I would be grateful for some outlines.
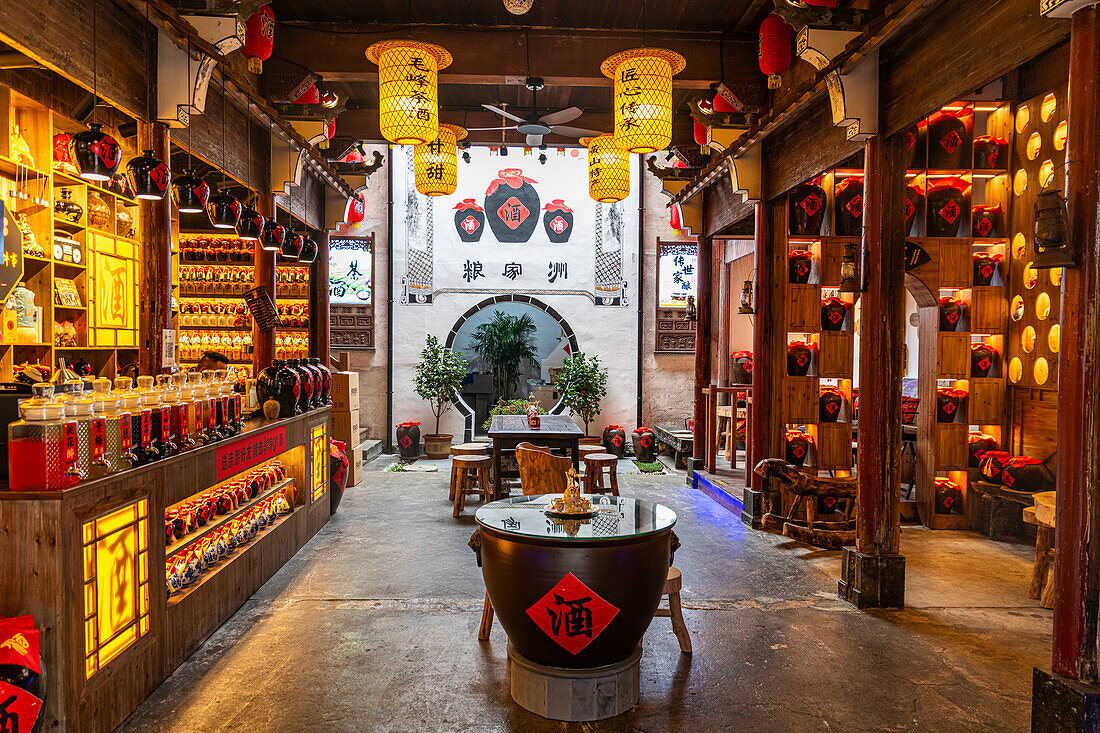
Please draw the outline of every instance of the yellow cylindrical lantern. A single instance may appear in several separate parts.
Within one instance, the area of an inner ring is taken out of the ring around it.
[[[450,65],[452,58],[447,50],[439,46],[410,40],[376,42],[366,50],[367,59],[379,66],[379,90],[380,130],[383,137],[394,144],[417,145],[435,140],[438,135],[438,71]]]
[[[434,141],[414,146],[414,163],[415,185],[418,192],[428,196],[448,195],[453,193],[457,186],[457,141],[464,139],[468,132],[462,127],[446,124],[439,124],[439,136]]]
[[[590,197],[598,202],[611,203],[621,201],[630,194],[630,177],[629,154],[616,144],[614,137],[610,134],[604,134],[594,138],[582,138],[580,142],[588,147],[589,184]]]
[[[632,153],[650,153],[665,149],[672,140],[672,76],[683,70],[686,64],[684,57],[670,50],[658,48],[637,48],[618,53],[605,60],[601,68],[602,73],[614,81],[615,142],[618,146]]]

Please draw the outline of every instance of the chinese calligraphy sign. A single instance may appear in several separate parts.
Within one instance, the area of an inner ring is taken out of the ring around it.
[[[527,614],[537,626],[562,648],[574,655],[578,654],[600,635],[618,614],[619,609],[612,605],[583,583],[571,573],[567,574],[527,610]]]

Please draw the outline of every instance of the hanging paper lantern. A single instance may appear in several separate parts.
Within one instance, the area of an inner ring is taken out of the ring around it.
[[[287,230],[273,218],[267,220],[263,227],[260,238],[261,248],[267,251],[280,251],[287,235]]]
[[[211,224],[216,228],[228,229],[235,228],[240,218],[243,208],[240,201],[226,191],[222,191],[210,198],[206,206],[206,211]]]
[[[618,146],[612,134],[604,134],[594,138],[583,138],[579,141],[588,147],[589,189],[591,198],[602,203],[614,203],[626,198],[630,191],[630,174],[628,153]]]
[[[503,4],[506,10],[514,15],[522,15],[530,11],[533,5],[533,0],[503,0]]]
[[[670,144],[672,136],[672,77],[684,69],[686,63],[684,57],[670,50],[658,48],[637,48],[618,53],[605,60],[601,67],[602,74],[614,80],[614,111],[615,117],[614,140],[619,147],[633,153],[649,153],[662,150]]]
[[[121,161],[122,154],[120,146],[114,138],[102,131],[102,124],[92,123],[88,129],[73,136],[69,143],[70,156],[78,168],[80,177],[94,181],[108,181],[115,173]]]
[[[272,53],[275,24],[275,18],[270,5],[264,5],[247,18],[245,25],[245,39],[242,48],[242,53],[247,60],[248,69],[251,73],[258,74],[262,73],[262,62],[268,59]]]
[[[195,171],[191,169],[185,169],[179,177],[174,179],[171,185],[173,199],[180,213],[202,213],[210,197],[210,187],[203,179],[197,176]]]
[[[346,223],[351,224],[362,222],[365,217],[365,204],[361,196],[357,194],[357,196],[349,197],[347,201],[343,218]]]
[[[693,139],[700,147],[701,152],[705,153],[709,153],[709,128],[698,120],[693,120]]]
[[[241,239],[247,241],[255,241],[260,238],[265,226],[265,219],[253,206],[249,205],[243,209],[237,224],[236,229],[237,236]]]
[[[464,128],[447,124],[440,124],[438,137],[430,142],[414,146],[414,163],[415,185],[418,192],[428,196],[451,195],[457,188],[457,141],[464,139],[468,134]]]
[[[379,91],[380,131],[384,138],[395,144],[417,145],[435,140],[439,133],[437,72],[451,64],[451,53],[439,46],[409,40],[376,42],[366,50],[367,59],[379,66]]]
[[[782,84],[781,75],[790,67],[792,55],[792,43],[793,29],[779,15],[772,13],[763,20],[759,32],[758,60],[760,71],[768,76],[768,88],[777,90]]]
[[[293,101],[293,104],[315,104],[320,103],[320,92],[315,83],[305,90],[306,91]]]
[[[297,260],[301,252],[304,243],[303,236],[295,230],[287,230],[279,253],[286,259],[291,260]]]
[[[171,174],[166,164],[155,157],[152,150],[144,150],[141,156],[136,157],[130,160],[127,165],[127,177],[129,185],[138,199],[151,200],[163,199],[167,192],[171,178]]]
[[[675,203],[670,206],[670,225],[672,229],[677,230],[683,229],[683,219],[681,205],[677,203]]]
[[[316,242],[308,232],[302,238],[302,246],[297,259],[302,263],[312,263],[317,259],[318,247]]]

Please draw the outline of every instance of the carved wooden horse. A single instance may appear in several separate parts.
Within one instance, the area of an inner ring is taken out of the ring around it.
[[[786,517],[768,513],[761,518],[763,526],[793,539],[826,549],[837,549],[855,542],[855,529],[853,515],[857,481],[856,477],[833,478],[812,476],[801,471],[795,466],[780,459],[771,458],[761,460],[753,470],[766,479],[773,479],[796,497]],[[817,521],[815,517],[817,497],[832,497],[838,501],[845,500],[845,509],[842,521]],[[805,520],[796,519],[795,514],[805,505]]]

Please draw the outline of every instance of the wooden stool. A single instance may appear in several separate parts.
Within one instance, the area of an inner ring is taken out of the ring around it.
[[[1036,549],[1029,587],[1029,598],[1040,599],[1040,607],[1052,609],[1054,598],[1053,565],[1055,553],[1053,546],[1054,540],[1054,525],[1055,491],[1038,493],[1034,495],[1035,506],[1023,509],[1023,521],[1036,525]]]
[[[452,458],[452,467],[450,497],[453,501],[453,517],[458,517],[465,504],[465,497],[469,494],[480,495],[483,500],[488,501],[490,493],[489,473],[492,461],[489,456],[457,456]]]
[[[613,454],[605,453],[590,453],[584,456],[585,471],[584,478],[584,487],[585,493],[593,494],[609,492],[615,496],[619,496],[617,481],[617,458]],[[604,485],[603,472],[604,467],[608,469],[608,485]]]
[[[467,455],[482,456],[491,456],[491,451],[492,447],[490,443],[475,443],[465,443],[452,446],[451,451],[452,456],[463,456]]]
[[[690,637],[683,618],[680,596],[682,581],[681,571],[674,567],[669,567],[663,594],[668,596],[670,606],[666,609],[659,607],[655,613],[655,617],[670,617],[673,630],[679,642],[682,653],[691,655],[692,651]]]

